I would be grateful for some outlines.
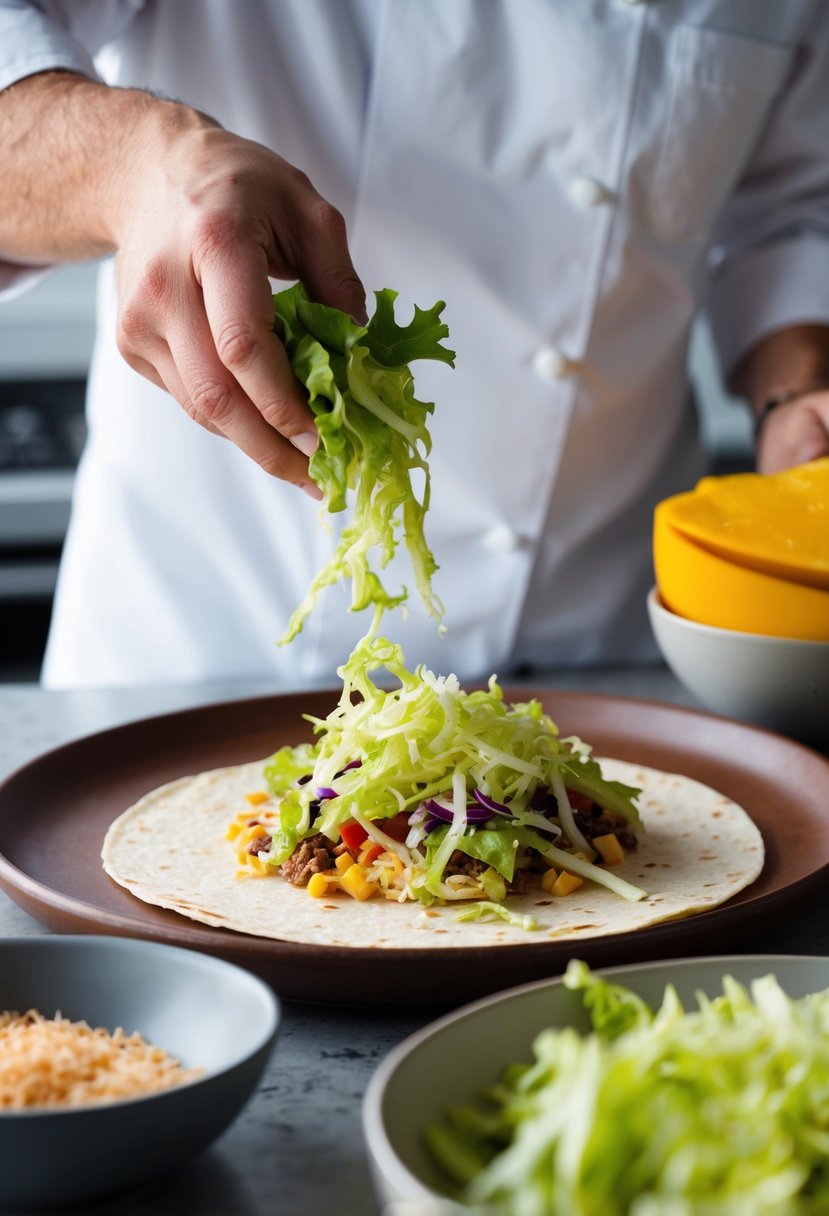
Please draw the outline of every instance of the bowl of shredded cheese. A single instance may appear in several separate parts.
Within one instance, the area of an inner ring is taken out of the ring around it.
[[[206,955],[157,943],[110,937],[58,937],[0,939],[0,1200],[0,1211],[43,1211],[123,1192],[171,1169],[207,1146],[236,1116],[257,1085],[276,1037],[279,1023],[279,1004],[269,987],[245,970]]]

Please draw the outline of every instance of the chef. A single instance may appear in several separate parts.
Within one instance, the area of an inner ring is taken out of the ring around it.
[[[98,337],[89,381],[89,438],[79,471],[43,677],[52,688],[261,676],[283,687],[330,682],[368,620],[347,613],[348,595],[332,587],[291,646],[276,646],[290,614],[337,541],[340,518],[322,528],[306,461],[316,442],[311,416],[271,325],[269,281],[302,279],[313,296],[363,319],[375,288],[396,288],[399,321],[443,298],[458,366],[415,364],[416,396],[433,401],[432,506],[425,530],[440,567],[434,587],[446,606],[444,637],[416,603],[383,622],[410,662],[472,678],[523,667],[645,660],[655,655],[645,615],[652,507],[662,497],[692,485],[705,468],[685,374],[689,330],[698,311],[707,309],[724,370],[758,415],[760,468],[766,471],[829,454],[829,5],[812,0],[359,0],[108,0],[0,1],[0,284],[12,293],[52,263],[101,256]],[[402,551],[388,576],[389,587],[412,582]]]

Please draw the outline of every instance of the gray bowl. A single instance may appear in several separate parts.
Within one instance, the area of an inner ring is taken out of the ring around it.
[[[141,1098],[68,1110],[0,1111],[0,1212],[51,1210],[124,1191],[163,1173],[200,1151],[233,1120],[256,1087],[277,1034],[280,1010],[275,996],[263,982],[238,967],[203,954],[155,943],[113,937],[81,936],[0,939],[0,1011],[36,1009],[45,1016],[61,1015],[111,1030],[135,1031],[180,1060],[183,1066],[204,1068],[203,1076],[180,1087]]]
[[[829,748],[829,642],[767,636],[710,626],[681,617],[668,609],[654,586],[648,595],[647,604],[652,629],[666,662],[676,676],[709,710],[789,735],[817,748]]]
[[[389,1054],[370,1080],[363,1103],[363,1128],[374,1184],[385,1216],[460,1216],[466,1211],[443,1197],[445,1181],[422,1142],[424,1129],[440,1121],[448,1109],[474,1100],[483,1090],[497,1081],[509,1063],[532,1060],[532,1041],[546,1027],[574,1026],[585,1034],[591,1027],[580,994],[566,990],[559,976],[506,991],[467,1006],[444,1017],[411,1036]],[[793,999],[829,987],[829,957],[760,955],[690,959],[601,970],[654,1005],[660,1002],[666,983],[673,983],[686,1007],[693,1007],[699,989],[713,997],[722,991],[722,977],[728,974],[744,984],[772,972]]]

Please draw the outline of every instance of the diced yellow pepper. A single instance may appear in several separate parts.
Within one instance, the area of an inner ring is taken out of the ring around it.
[[[378,891],[378,883],[366,881],[366,872],[354,862],[342,875],[340,882],[343,889],[354,898],[361,901],[367,900]]]
[[[332,877],[323,873],[316,873],[310,878],[307,888],[308,894],[314,898],[320,898],[325,896],[328,890],[329,885],[333,881]]]
[[[252,805],[258,805],[267,801],[269,796],[266,791],[255,791],[245,795],[246,801]]]
[[[544,891],[550,892],[558,878],[558,873],[553,867],[545,871],[541,878],[541,886]]]
[[[345,852],[337,856],[335,861],[335,865],[340,874],[344,874],[353,864],[353,859],[349,853]]]
[[[582,878],[564,871],[562,871],[550,889],[554,896],[565,896],[570,894],[579,888],[583,883]]]
[[[614,832],[593,838],[592,843],[598,851],[604,863],[609,866],[616,866],[623,862],[625,855],[624,850]]]

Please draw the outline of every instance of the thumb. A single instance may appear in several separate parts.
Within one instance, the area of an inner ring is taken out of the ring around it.
[[[310,222],[306,222],[298,255],[298,275],[312,299],[348,313],[359,324],[365,324],[367,320],[365,289],[354,267],[348,247],[345,221],[339,211],[331,205],[320,201]]]

